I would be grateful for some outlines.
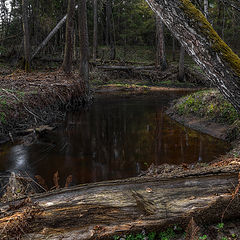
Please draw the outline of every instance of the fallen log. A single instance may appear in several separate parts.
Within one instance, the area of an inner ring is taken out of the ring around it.
[[[195,176],[183,178],[172,178],[146,177],[86,184],[56,191],[32,196],[32,202],[38,206],[42,210],[28,210],[31,214],[36,213],[36,215],[27,225],[29,226],[28,233],[23,236],[23,239],[107,239],[111,236],[129,231],[134,232],[144,229],[150,230],[159,228],[171,224],[178,224],[185,226],[191,217],[193,216],[198,224],[212,222],[220,222],[224,211],[224,220],[235,217],[240,217],[240,201],[235,198],[231,201],[232,197],[231,193],[238,184],[238,178],[236,173],[226,174],[200,176]],[[0,209],[1,213],[0,218],[0,229],[7,229],[7,225],[15,222],[15,218],[20,219],[20,213],[23,213],[21,202],[18,201],[11,205],[7,204],[1,204]],[[21,207],[17,209],[19,203]]]
[[[128,66],[130,65],[126,66],[117,66],[111,65],[113,66],[109,65],[104,65],[102,66],[96,66],[96,68],[106,70],[126,70],[124,71],[133,70],[150,70],[155,69],[155,66]]]

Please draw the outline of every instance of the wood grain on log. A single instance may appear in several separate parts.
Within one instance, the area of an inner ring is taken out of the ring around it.
[[[38,204],[42,211],[30,224],[31,233],[27,234],[24,239],[101,239],[105,239],[112,235],[130,231],[138,231],[144,229],[150,229],[163,227],[167,224],[175,223],[186,224],[192,215],[194,216],[197,223],[202,222],[206,223],[210,221],[219,222],[223,212],[231,199],[230,189],[233,191],[238,182],[236,174],[224,174],[195,177],[165,179],[149,177],[136,178],[88,184],[81,185],[54,192],[50,192],[33,196],[32,201]],[[233,201],[225,213],[225,218],[240,217],[240,206],[239,201]],[[6,209],[10,207],[6,204],[0,207],[2,214],[0,221],[0,229],[4,228],[10,219],[14,219],[13,215],[6,217]]]

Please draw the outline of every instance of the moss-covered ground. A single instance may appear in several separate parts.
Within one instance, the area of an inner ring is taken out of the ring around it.
[[[240,116],[231,104],[216,90],[210,89],[212,90],[204,90],[184,97],[178,100],[174,107],[179,115],[186,115],[191,114],[198,117],[203,118],[219,123],[228,124],[230,125],[240,120]]]

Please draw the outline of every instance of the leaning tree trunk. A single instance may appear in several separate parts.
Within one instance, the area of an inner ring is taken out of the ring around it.
[[[80,77],[86,91],[87,94],[89,91],[89,45],[88,36],[87,17],[87,13],[86,0],[80,0],[79,3],[79,28],[80,48]]]
[[[75,0],[68,0],[68,9],[66,29],[66,36],[65,45],[64,60],[62,66],[63,71],[66,73],[70,73],[72,69],[73,54],[74,42],[74,38],[73,34],[74,30],[74,22],[75,4]]]
[[[26,72],[30,72],[30,42],[29,37],[30,39],[29,33],[28,18],[27,14],[28,0],[22,0],[22,15],[23,23],[24,41],[24,67]]]
[[[194,61],[203,69],[208,78],[233,105],[240,114],[240,59],[222,39],[218,35],[204,16],[189,0],[173,0],[169,1],[161,0],[146,0],[146,1],[154,11],[158,14],[169,29],[185,48],[189,55],[193,57]]]
[[[34,52],[31,57],[31,60],[38,54],[40,50],[46,46],[47,44],[58,31],[63,25],[64,24],[66,20],[68,15],[66,14],[57,24],[54,28],[42,42],[37,48]],[[75,9],[79,8],[77,7],[79,6],[75,6]]]
[[[166,57],[165,50],[164,33],[164,25],[161,19],[157,14],[156,17],[156,67],[160,67],[162,69],[160,70],[165,70],[167,67]]]

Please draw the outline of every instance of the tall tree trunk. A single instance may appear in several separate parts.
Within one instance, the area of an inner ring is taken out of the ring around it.
[[[208,13],[209,15],[208,8],[209,4],[208,0],[204,0],[204,14],[207,19],[208,17]]]
[[[112,14],[112,0],[107,0],[106,5],[106,45],[109,46],[110,46],[110,59],[113,60],[115,59],[116,52],[115,49],[115,45],[113,33]]]
[[[66,29],[65,49],[64,54],[64,60],[62,66],[63,71],[66,73],[70,73],[72,69],[73,56],[74,44],[74,35],[73,37],[74,29],[74,22],[75,4],[75,0],[68,0],[68,9]]]
[[[30,38],[29,34],[28,17],[27,12],[28,4],[28,0],[22,0],[22,15],[23,23],[24,41],[24,67],[26,72],[30,72],[31,69],[30,64],[30,42],[29,38]]]
[[[176,41],[174,36],[172,36],[172,61],[176,61]]]
[[[231,49],[219,36],[214,30],[211,25],[200,11],[188,0],[173,0],[169,1],[161,0],[145,0],[155,12],[160,16],[164,23],[185,48],[189,55],[193,57],[194,61],[201,67],[208,78],[220,91],[224,95],[226,99],[230,101],[238,112],[240,113],[240,59]]]
[[[80,73],[80,77],[85,89],[87,94],[89,93],[89,46],[88,36],[87,17],[87,13],[86,0],[79,0],[79,18],[78,16],[79,22],[79,29],[80,49],[80,70],[79,68]]]
[[[185,50],[183,46],[181,46],[180,50],[179,65],[178,77],[178,81],[183,82],[185,77],[184,61],[185,54]]]
[[[93,0],[93,10],[94,14],[93,23],[93,60],[95,63],[97,56],[97,49],[98,33],[98,0]]]
[[[157,14],[156,17],[156,67],[160,67],[162,71],[166,69],[167,67],[166,56],[165,49],[164,32],[164,27],[163,23],[161,19]]]

